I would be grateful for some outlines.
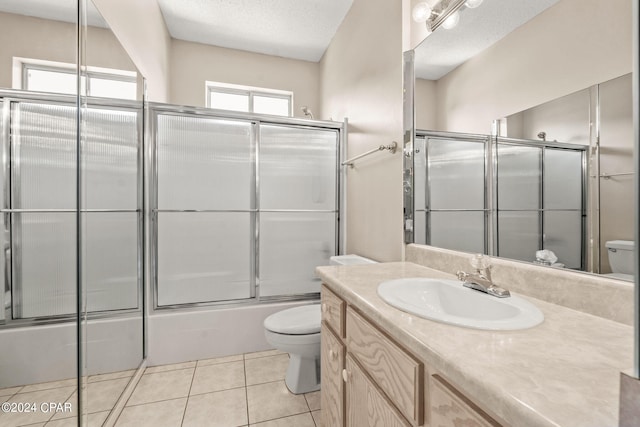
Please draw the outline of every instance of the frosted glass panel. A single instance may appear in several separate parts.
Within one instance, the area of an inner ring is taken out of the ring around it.
[[[14,291],[14,317],[26,318],[76,313],[76,226],[75,213],[22,213],[14,215],[14,273],[13,277]],[[88,311],[129,309],[138,307],[137,256],[138,219],[136,213],[86,213],[83,222],[83,257],[84,287],[86,294]]]
[[[158,209],[249,209],[251,205],[252,186],[251,143],[251,124],[247,122],[214,119],[206,117],[192,117],[168,115],[158,115],[157,143]]]
[[[485,217],[484,212],[431,212],[429,228],[430,232],[430,245],[450,249],[478,253],[485,253]]]
[[[158,305],[166,305],[250,298],[250,281],[251,263],[250,242],[252,238],[249,213],[158,213]]]
[[[336,210],[336,173],[338,134],[335,130],[320,130],[278,126],[270,126],[262,125],[261,130],[259,156],[260,190],[260,209],[269,209]]]
[[[497,172],[498,194],[498,209],[527,210],[540,209],[541,173],[541,158],[542,152],[541,148],[504,144],[497,144]]]
[[[88,311],[131,309],[138,308],[138,213],[100,213],[92,212],[83,214],[83,247],[84,251],[83,266],[83,283],[86,294]]]
[[[61,213],[47,214],[27,213],[25,214],[13,214],[13,237],[14,241],[13,252],[14,261],[13,282],[13,312],[15,318],[26,318],[76,313],[76,213]]]
[[[426,207],[426,184],[427,180],[426,169],[426,140],[423,138],[416,138],[414,152],[414,209],[419,210],[424,210]]]
[[[426,215],[427,215],[425,211],[415,211],[414,220],[414,243],[419,244],[426,244]]]
[[[545,153],[544,162],[545,166],[544,175],[544,209],[582,209],[582,152],[578,151],[546,148]]]
[[[428,176],[430,187],[430,209],[483,209],[485,205],[485,152],[484,143],[455,140],[445,140],[428,138]]]
[[[12,153],[11,164],[15,180],[14,186],[19,183],[19,188],[14,188],[12,206],[16,209],[74,209],[76,205],[76,123],[74,107],[50,104],[14,103],[12,107]]]
[[[513,259],[527,261],[535,261],[535,252],[539,250],[540,230],[540,212],[507,212],[503,211],[498,213],[498,256]]]
[[[138,173],[138,131],[137,126],[138,112],[130,111],[90,108],[84,111],[83,127],[86,137],[83,144],[82,158],[83,162],[82,166],[83,204],[85,208],[94,209],[137,209],[138,191],[137,181]]]
[[[582,230],[582,216],[580,212],[570,211],[548,211],[544,213],[544,248],[551,250],[556,254],[559,263],[563,263],[566,267],[570,268],[581,269],[582,265],[581,260]]]
[[[320,279],[315,276],[315,266],[329,265],[329,259],[335,252],[336,217],[334,213],[263,213],[260,216],[260,296],[267,296],[320,292]]]

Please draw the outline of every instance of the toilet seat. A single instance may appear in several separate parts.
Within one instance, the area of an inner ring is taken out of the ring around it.
[[[264,322],[265,329],[276,334],[291,335],[303,335],[316,334],[320,333],[321,315],[320,304],[312,304],[284,310],[273,314],[267,317]]]

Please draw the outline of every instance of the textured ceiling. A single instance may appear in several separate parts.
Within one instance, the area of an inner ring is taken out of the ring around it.
[[[218,46],[316,62],[320,60],[352,4],[352,0],[158,0],[169,31],[173,38]]]
[[[415,69],[416,77],[431,80],[437,80],[455,68],[501,39],[514,30],[560,0],[485,0],[480,6],[474,9],[463,8],[460,12],[460,20],[458,26],[449,30],[440,28],[430,35],[415,51]]]

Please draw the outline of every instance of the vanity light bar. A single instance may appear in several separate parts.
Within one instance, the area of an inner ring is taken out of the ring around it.
[[[466,0],[453,0],[449,1],[445,0],[439,3],[434,7],[431,15],[427,21],[426,20],[426,25],[429,32],[432,32],[442,25],[444,21],[465,5]]]

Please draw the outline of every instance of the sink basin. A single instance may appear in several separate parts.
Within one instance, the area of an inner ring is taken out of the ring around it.
[[[491,330],[514,330],[530,328],[539,324],[545,319],[542,312],[531,303],[517,296],[512,295],[506,298],[499,298],[474,290],[464,287],[461,281],[455,280],[420,278],[406,278],[382,282],[378,288],[378,294],[387,303],[403,311],[428,319],[450,324],[471,328]]]

